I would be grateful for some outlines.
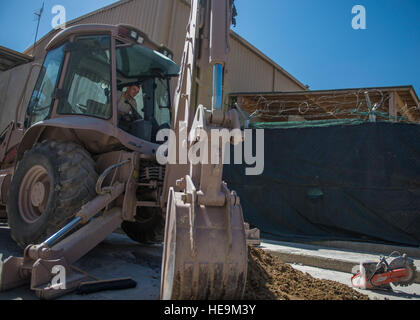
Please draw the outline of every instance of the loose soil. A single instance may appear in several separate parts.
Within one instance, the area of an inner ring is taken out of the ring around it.
[[[317,279],[306,273],[301,272],[282,262],[279,258],[268,253],[261,249],[250,247],[248,249],[248,276],[246,289],[244,299],[249,300],[369,300],[368,296],[362,294],[348,286],[334,281]]]

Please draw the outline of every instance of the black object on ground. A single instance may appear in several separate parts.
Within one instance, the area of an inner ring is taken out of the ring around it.
[[[97,281],[93,281],[81,283],[76,293],[80,295],[89,294],[103,291],[112,290],[119,290],[135,288],[137,284],[133,279],[129,278],[123,278],[121,279],[116,279]]]

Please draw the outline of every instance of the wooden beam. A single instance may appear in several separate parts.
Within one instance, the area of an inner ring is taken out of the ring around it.
[[[398,122],[398,117],[397,119],[398,113],[398,111],[396,97],[396,92],[392,92],[390,93],[389,104],[389,119],[393,122]]]
[[[306,99],[310,101],[315,105],[322,109],[326,114],[323,116],[328,118],[333,117],[335,117],[333,118],[337,119],[339,118],[335,115],[330,115],[329,113],[330,111],[328,110],[320,104],[315,102],[314,98],[312,98],[307,95],[305,95]]]
[[[413,88],[410,88],[410,94],[412,98],[417,106],[417,108],[419,108],[420,110],[420,102]]]
[[[319,92],[287,92],[255,93],[239,93],[230,95],[242,101],[244,111],[252,113],[258,108],[264,110],[264,115],[261,116],[271,117],[273,121],[295,114],[308,118],[321,117],[325,119],[332,119],[353,118],[358,116],[350,113],[357,107],[355,102],[362,102],[361,97],[356,95],[362,93],[361,89],[354,90],[317,91]],[[416,108],[417,103],[413,97],[416,97],[414,90],[407,90],[412,87],[391,87],[381,91],[372,89],[369,93],[372,104],[380,104],[380,108],[378,112],[387,114],[385,117],[393,122],[398,122],[398,116],[404,115],[411,122],[420,123],[420,109]],[[300,115],[297,109],[301,104],[306,102],[314,107],[304,114]],[[367,112],[365,102],[359,111]],[[328,114],[333,111],[337,111],[337,114]],[[269,107],[264,109],[265,102]],[[276,76],[273,73],[273,81]]]
[[[418,122],[416,118],[408,109],[406,105],[402,100],[398,93],[396,92],[394,92],[394,93],[397,103],[398,108],[402,114],[407,116],[409,121],[412,122]]]

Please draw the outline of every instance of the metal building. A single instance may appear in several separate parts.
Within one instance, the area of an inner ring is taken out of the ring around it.
[[[155,42],[163,45],[174,51],[174,61],[180,64],[185,41],[186,29],[190,11],[190,1],[186,0],[122,0],[108,6],[68,22],[67,27],[79,24],[99,23],[106,24],[130,24],[146,33]],[[231,92],[296,91],[308,90],[305,86],[273,61],[237,34],[232,31],[230,45],[231,49],[227,66],[227,74],[226,78],[227,90]],[[0,73],[0,98],[0,113],[5,114],[2,108],[15,109],[18,102],[22,104],[23,110],[31,94],[30,89],[34,84],[40,68],[34,68],[23,97],[17,97],[24,88],[25,81],[30,68],[26,66]],[[58,31],[53,30],[37,42],[35,48],[31,47],[24,54],[33,55],[35,63],[41,64],[45,55],[44,48]],[[210,99],[211,89],[201,90],[200,103],[210,104]],[[3,117],[0,121],[0,132],[12,118]],[[10,95],[10,82],[14,83],[12,93]],[[9,87],[9,91],[4,91],[5,87]]]

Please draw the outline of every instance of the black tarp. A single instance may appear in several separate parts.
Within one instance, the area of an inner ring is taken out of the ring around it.
[[[340,125],[281,129],[274,126],[265,130],[265,172],[259,176],[245,176],[245,165],[225,165],[224,176],[231,190],[236,190],[240,197],[246,221],[260,229],[265,237],[288,241],[305,240],[337,240],[366,241],[415,246],[420,246],[420,126],[415,124],[385,123],[362,123],[364,124]]]

